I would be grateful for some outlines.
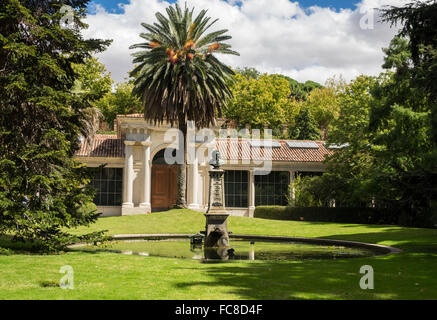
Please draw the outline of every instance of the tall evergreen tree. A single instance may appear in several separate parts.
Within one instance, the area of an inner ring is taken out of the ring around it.
[[[83,40],[80,31],[87,26],[80,20],[85,16],[87,0],[73,0],[62,3],[53,1],[5,0],[0,2],[0,103],[1,107],[0,126],[0,233],[12,233],[17,239],[38,239],[47,249],[54,249],[66,244],[72,237],[63,229],[93,222],[97,215],[90,205],[93,197],[93,190],[86,186],[90,176],[86,168],[72,159],[80,143],[80,136],[87,137],[92,131],[94,121],[91,100],[97,97],[71,92],[78,76],[74,70],[73,64],[81,64],[94,52],[103,51],[110,42],[95,39]],[[70,23],[65,28],[63,21]]]
[[[321,134],[316,122],[314,118],[311,114],[308,108],[303,107],[298,114],[295,119],[295,124],[289,131],[289,138],[297,140],[317,140],[321,139]]]
[[[408,47],[411,58],[412,66],[410,69],[414,87],[423,88],[429,97],[431,116],[432,114],[432,128],[434,145],[437,146],[437,18],[437,0],[415,0],[401,7],[392,6],[383,10],[383,21],[389,22],[393,25],[400,24],[401,26],[398,36],[408,39]]]

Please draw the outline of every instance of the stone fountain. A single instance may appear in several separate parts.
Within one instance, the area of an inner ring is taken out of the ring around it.
[[[220,167],[224,162],[220,159],[220,155],[219,151],[215,150],[212,155],[212,160],[208,163],[213,167],[209,172],[210,179],[209,186],[209,195],[208,208],[205,215],[206,219],[206,223],[204,245],[205,259],[218,259],[225,260],[229,258],[229,236],[227,222],[228,214],[225,208],[224,187],[224,170],[220,169]]]

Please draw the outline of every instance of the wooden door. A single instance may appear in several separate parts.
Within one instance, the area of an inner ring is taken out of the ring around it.
[[[173,207],[176,202],[177,198],[177,166],[172,165],[154,164],[152,166],[152,175],[151,179],[152,185],[152,191],[151,199],[152,211],[166,210]]]

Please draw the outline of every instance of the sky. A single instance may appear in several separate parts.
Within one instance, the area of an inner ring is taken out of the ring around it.
[[[207,15],[219,19],[214,29],[228,29],[232,39],[227,41],[241,56],[223,55],[219,57],[223,62],[233,67],[253,67],[261,72],[285,74],[301,82],[312,80],[324,84],[327,79],[342,76],[347,82],[362,74],[377,75],[382,71],[383,57],[382,48],[387,47],[396,32],[396,28],[380,23],[379,12],[373,8],[380,8],[385,5],[403,5],[409,0],[213,0],[176,0],[183,7],[186,2],[189,7],[196,7],[195,14],[202,9],[208,9]],[[89,6],[89,14],[85,21],[90,27],[83,32],[85,38],[113,39],[112,45],[104,52],[97,55],[100,62],[104,63],[115,82],[125,81],[133,67],[131,54],[136,50],[130,50],[128,46],[144,41],[138,35],[146,30],[140,25],[141,22],[152,23],[156,21],[155,12],[165,13],[165,8],[176,1],[154,0],[93,0]]]
[[[336,8],[336,10],[349,8],[350,9],[354,9],[359,0],[302,0],[298,3],[303,7],[308,7],[316,5],[322,7],[327,7]],[[91,6],[98,4],[105,8],[108,12],[115,13],[122,13],[123,9],[118,4],[129,4],[130,0],[95,0],[90,2],[93,4]],[[173,3],[176,1],[172,0],[168,3]]]

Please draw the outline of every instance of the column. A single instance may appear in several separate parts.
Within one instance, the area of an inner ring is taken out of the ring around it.
[[[249,171],[249,217],[253,217],[255,209],[255,185],[254,170],[252,169],[250,170]]]
[[[151,178],[150,155],[150,151],[151,141],[145,141],[140,143],[143,145],[143,164],[142,168],[143,178],[142,203],[140,203],[140,207],[145,209],[147,214],[151,212]]]
[[[125,177],[124,179],[125,183],[125,196],[124,201],[122,205],[123,208],[133,208],[133,152],[133,146],[135,143],[135,141],[124,141],[125,145],[125,169],[124,167]]]
[[[192,202],[189,204],[189,208],[192,209],[197,209],[199,208],[198,197],[198,177],[199,179],[198,170],[198,160],[196,152],[194,152],[194,157],[193,162],[191,166],[191,179],[192,185],[191,192],[192,196],[191,198]]]
[[[291,187],[289,192],[290,192],[289,196],[291,200],[291,205],[294,206],[295,196],[295,191],[294,186],[292,189]],[[294,182],[294,180],[295,172],[291,170],[289,170],[290,180],[289,182],[291,186]]]

